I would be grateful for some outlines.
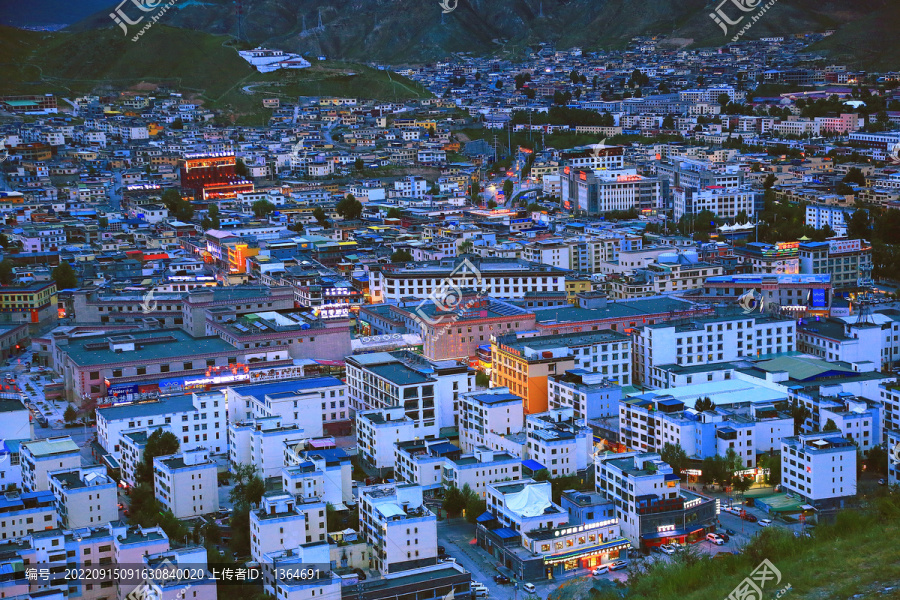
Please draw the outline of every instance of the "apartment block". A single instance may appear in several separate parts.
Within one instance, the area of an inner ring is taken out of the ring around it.
[[[795,494],[815,508],[838,508],[843,506],[845,501],[857,493],[857,452],[855,444],[835,432],[822,432],[789,437],[782,440],[781,447],[781,481],[784,489]]]
[[[52,471],[75,469],[81,468],[81,458],[80,449],[70,436],[60,436],[20,443],[20,453],[23,488],[30,492],[45,491],[50,490],[49,475]]]
[[[183,519],[215,513],[219,508],[217,465],[210,457],[209,450],[202,448],[196,448],[171,455],[155,457],[153,462],[154,488],[157,499],[163,508],[170,510],[178,519]]]
[[[106,467],[95,466],[63,471],[54,471],[49,474],[49,487],[56,499],[61,527],[68,529],[76,529],[86,527],[97,527],[119,519],[117,491],[117,483],[106,474]]]

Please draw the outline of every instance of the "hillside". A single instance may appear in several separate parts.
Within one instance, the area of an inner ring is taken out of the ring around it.
[[[519,52],[531,44],[547,41],[562,47],[581,46],[587,49],[622,47],[633,35],[660,34],[690,40],[696,45],[722,45],[728,40],[708,16],[715,4],[706,0],[640,0],[458,0],[457,8],[444,16],[437,0],[244,0],[244,39],[253,45],[267,44],[290,50],[350,60],[381,61],[395,64],[435,59],[453,53],[498,54]],[[793,0],[777,2],[747,34],[750,38],[854,27],[845,24],[867,20],[887,29],[899,25],[893,0]],[[239,27],[234,0],[186,0],[164,16],[166,24],[225,35],[236,35]],[[105,10],[72,27],[76,30],[113,27]],[[900,45],[895,36],[885,36],[884,41],[895,50]],[[869,51],[866,43],[861,43],[858,56],[865,59]],[[852,43],[837,41],[852,49]],[[320,15],[323,27],[316,28]]]
[[[236,53],[229,37],[193,32],[157,24],[136,43],[122,37],[120,31],[111,29],[46,33],[0,27],[0,88],[4,94],[41,93],[68,89],[72,95],[133,87],[145,91],[161,84],[170,85],[193,95],[193,100],[219,108],[231,108],[238,116],[257,114],[263,96],[278,96],[288,99],[301,95],[352,95],[388,100],[401,100],[429,95],[416,84],[402,77],[360,65],[331,62],[315,63],[311,68],[298,71],[259,74]]]

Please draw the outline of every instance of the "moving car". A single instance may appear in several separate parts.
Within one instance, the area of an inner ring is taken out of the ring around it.
[[[725,531],[727,535],[732,536],[736,535],[736,531],[726,528]]]
[[[509,584],[510,582],[510,578],[504,575],[500,574],[493,576],[493,580],[497,583],[502,585],[505,584]]]
[[[758,525],[761,527],[767,527],[771,525],[773,522],[769,519],[762,519],[758,521]]]
[[[759,521],[757,517],[749,513],[744,513],[741,517],[742,519],[752,523],[752,522],[756,522]]]
[[[619,560],[609,563],[608,567],[610,571],[625,569],[627,566],[627,562],[623,560]]]

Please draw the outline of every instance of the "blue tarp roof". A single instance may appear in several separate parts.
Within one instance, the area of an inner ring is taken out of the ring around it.
[[[493,533],[502,539],[511,539],[516,537],[520,534],[509,528],[500,528],[492,531]]]
[[[486,511],[480,515],[476,518],[476,522],[478,522],[482,523],[490,521],[494,519],[494,517],[491,512]]]
[[[545,467],[536,461],[532,459],[527,459],[522,461],[522,465],[528,469],[534,472],[544,469]]]

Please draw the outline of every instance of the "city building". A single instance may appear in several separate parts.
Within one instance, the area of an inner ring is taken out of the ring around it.
[[[48,491],[50,487],[50,473],[55,471],[80,469],[81,465],[81,455],[79,446],[68,436],[60,436],[24,442],[20,443],[20,456],[23,488],[32,492]]]
[[[209,449],[195,448],[171,455],[155,457],[153,463],[154,489],[157,499],[163,508],[172,512],[176,518],[182,519],[216,513],[219,507],[217,465],[210,457]]]
[[[74,529],[104,525],[118,520],[119,516],[117,492],[117,483],[107,475],[105,467],[96,466],[67,470],[49,472],[49,487],[56,499],[60,523],[63,528]]]
[[[857,494],[857,449],[853,442],[843,437],[837,431],[805,434],[784,438],[781,443],[781,480],[783,488],[787,491],[793,493],[816,509],[842,508],[845,501]]]
[[[361,488],[359,492],[361,535],[372,548],[373,567],[383,575],[391,574],[437,564],[437,517],[424,504],[422,487],[414,484],[386,484]]]

